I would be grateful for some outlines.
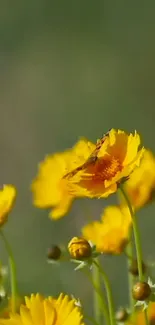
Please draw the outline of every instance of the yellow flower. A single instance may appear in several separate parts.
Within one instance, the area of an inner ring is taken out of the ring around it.
[[[126,207],[112,206],[108,206],[110,207],[105,208],[101,217],[101,222],[97,221],[91,223],[87,225],[82,229],[82,233],[85,239],[92,241],[96,246],[96,250],[100,252],[112,254],[120,254],[123,250],[128,241],[129,237],[129,232],[131,224],[131,219],[128,208]]]
[[[7,221],[8,215],[9,213],[12,209],[16,196],[16,190],[14,186],[10,185],[4,185],[2,189],[0,191],[0,227]]]
[[[0,325],[74,325],[84,325],[83,321],[83,317],[81,313],[80,307],[76,306],[74,299],[70,299],[67,295],[60,294],[60,295],[56,300],[52,297],[45,298],[38,294],[36,295],[31,295],[31,297],[25,297],[25,305],[20,305],[20,314],[10,314],[10,319],[0,319]]]
[[[138,310],[140,311],[135,312],[125,324],[128,325],[146,325],[145,319],[144,312],[143,310]],[[149,304],[147,310],[148,317],[149,323],[151,325],[155,324],[155,302],[149,302]]]
[[[47,156],[44,161],[39,164],[39,168],[37,177],[34,180],[31,187],[33,194],[33,201],[35,206],[39,208],[53,208],[50,214],[50,218],[57,219],[61,217],[66,214],[69,209],[74,198],[74,194],[72,188],[71,183],[69,183],[67,178],[64,178],[65,175],[84,163],[90,155],[94,149],[95,145],[87,140],[86,139],[82,139],[77,142],[73,148],[64,152],[51,155]]]
[[[126,183],[126,189],[130,198],[133,207],[137,209],[143,206],[151,200],[151,196],[153,192],[155,189],[155,158],[152,153],[148,150],[145,150],[144,155],[142,159],[139,167],[134,170],[129,179]]]
[[[116,192],[117,188],[117,184],[120,182],[122,178],[129,176],[136,166],[139,166],[140,160],[143,154],[144,149],[142,148],[139,152],[138,150],[140,143],[140,138],[137,133],[128,135],[124,131],[120,130],[111,129],[104,137],[97,142],[96,147],[94,151],[91,155],[93,159],[89,162],[79,170],[70,173],[65,176],[74,186],[74,191],[75,195],[80,195],[90,197],[106,197],[110,194]]]

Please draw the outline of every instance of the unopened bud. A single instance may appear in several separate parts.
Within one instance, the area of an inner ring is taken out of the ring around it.
[[[127,319],[129,315],[128,314],[128,313],[125,308],[121,307],[120,307],[116,313],[115,317],[116,321],[121,322],[123,322],[124,323]]]
[[[92,253],[92,249],[88,241],[83,238],[78,237],[74,237],[69,243],[68,245],[68,249],[70,254],[72,258],[79,260],[83,259],[88,258],[90,257]]]
[[[61,255],[61,251],[59,247],[55,245],[52,245],[48,250],[47,254],[47,258],[50,260],[59,260]]]
[[[129,271],[132,275],[137,276],[138,276],[139,272],[138,271],[138,263],[136,259],[133,259],[129,268]],[[143,274],[144,274],[146,270],[146,266],[142,260],[142,270]]]
[[[136,300],[143,301],[147,299],[150,295],[151,293],[151,289],[148,283],[146,282],[137,282],[133,287],[132,291],[133,297]]]

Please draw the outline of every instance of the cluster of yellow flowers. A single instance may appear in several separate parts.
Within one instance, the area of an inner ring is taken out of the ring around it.
[[[60,153],[53,154],[46,157],[39,165],[37,176],[33,181],[31,187],[33,195],[33,202],[36,207],[44,209],[47,208],[51,210],[49,214],[50,218],[57,220],[67,214],[74,200],[82,197],[93,198],[106,198],[111,194],[118,192],[119,205],[107,206],[101,214],[101,221],[94,221],[84,226],[81,232],[81,238],[76,237],[69,243],[68,247],[71,257],[81,263],[82,267],[86,265],[93,265],[100,254],[120,254],[125,251],[131,239],[131,231],[134,230],[137,255],[138,271],[135,272],[139,275],[140,285],[143,283],[150,289],[147,296],[143,296],[134,294],[134,299],[141,301],[147,302],[147,314],[141,310],[134,312],[127,320],[127,325],[148,325],[147,321],[152,322],[149,324],[154,324],[155,320],[155,303],[147,298],[151,296],[151,285],[146,283],[142,273],[142,262],[140,252],[140,245],[137,232],[137,228],[134,213],[146,205],[153,201],[155,190],[155,158],[151,151],[140,147],[140,138],[137,132],[128,135],[125,131],[112,129],[94,144],[83,137],[72,148]],[[81,307],[76,300],[65,295],[61,295],[56,299],[52,297],[45,298],[38,294],[25,298],[25,303],[20,305],[20,310],[12,313],[0,319],[0,325],[68,325],[84,325],[83,317]],[[0,192],[0,232],[2,227],[7,220],[8,214],[11,210],[16,197],[16,190],[14,186],[10,185],[5,185]],[[115,325],[116,322],[111,315],[112,311],[109,309],[109,325]],[[61,256],[57,248],[57,257]],[[93,247],[88,243],[92,242]],[[123,319],[124,324],[127,319]]]
[[[140,138],[137,133],[128,135],[124,131],[111,129],[102,139],[98,140],[96,145],[85,139],[79,140],[73,148],[67,151],[46,157],[44,161],[40,163],[38,174],[32,185],[33,198],[35,206],[41,208],[51,208],[50,217],[54,219],[58,219],[67,213],[73,200],[79,197],[101,198],[106,197],[117,191],[119,181],[130,175],[130,178],[125,182],[126,189],[130,197],[133,206],[136,210],[148,203],[152,198],[155,186],[155,159],[153,155],[149,150],[139,149],[140,142]],[[100,252],[114,253],[119,254],[128,240],[129,231],[131,224],[131,217],[120,193],[121,205],[107,207],[103,212],[101,216],[101,222],[96,221],[85,226],[82,231],[83,236],[87,239],[92,241]]]

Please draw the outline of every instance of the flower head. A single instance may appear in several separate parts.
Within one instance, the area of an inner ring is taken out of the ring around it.
[[[25,298],[25,305],[20,305],[20,314],[10,314],[10,319],[0,319],[0,325],[40,325],[60,325],[58,324],[65,325],[84,325],[83,321],[83,317],[80,308],[75,305],[75,300],[70,298],[66,295],[60,294],[57,300],[52,297],[45,298],[38,294],[34,295]]]
[[[141,160],[140,166],[134,170],[129,179],[126,183],[126,189],[130,198],[133,207],[137,209],[143,206],[151,200],[152,193],[155,189],[155,158],[151,152],[152,151],[146,150],[145,151],[143,157]]]
[[[95,145],[85,139],[82,139],[77,142],[73,148],[64,152],[51,155],[47,156],[44,161],[39,164],[39,168],[37,177],[34,180],[31,187],[32,188],[34,205],[39,208],[53,208],[49,215],[54,219],[58,219],[67,213],[74,198],[74,192],[73,194],[71,183],[69,183],[67,178],[63,176],[79,166],[84,163],[94,149]]]
[[[83,235],[87,240],[91,240],[96,246],[96,250],[103,253],[116,254],[120,254],[123,250],[128,241],[129,234],[129,230],[131,225],[131,218],[129,213],[128,208],[121,208],[117,206],[108,206],[104,211],[101,217],[101,222],[97,221],[91,223],[85,226],[82,230]]]
[[[74,190],[76,195],[82,195],[90,197],[106,197],[110,194],[116,192],[118,183],[124,178],[128,177],[132,172],[136,166],[139,166],[140,161],[143,154],[143,149],[139,150],[140,141],[140,137],[137,133],[128,135],[124,131],[120,130],[111,129],[108,134],[98,141],[95,149],[91,156],[93,159],[88,160],[88,163],[83,166],[80,170],[76,170],[66,175],[70,182],[74,183]]]
[[[7,221],[8,215],[9,213],[12,209],[16,196],[16,190],[14,186],[10,185],[4,185],[2,189],[0,191],[0,227]]]

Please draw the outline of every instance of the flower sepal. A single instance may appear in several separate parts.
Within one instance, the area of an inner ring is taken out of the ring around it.
[[[87,268],[91,269],[94,262],[94,259],[102,254],[98,252],[96,252],[96,249],[94,245],[94,253],[92,250],[92,255],[91,257],[84,260],[71,259],[71,262],[73,262],[79,265],[75,268],[75,272],[76,271],[85,267],[89,267]]]
[[[135,307],[144,307],[142,309],[143,311],[147,309],[148,307],[148,302],[144,301],[137,301],[135,305]]]
[[[83,261],[72,259],[71,258],[71,262],[73,262],[79,265],[75,268],[75,271],[79,270],[87,266],[88,266],[88,265],[87,261]]]

